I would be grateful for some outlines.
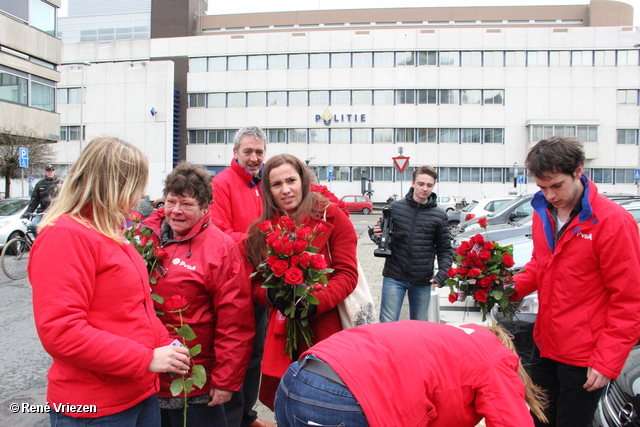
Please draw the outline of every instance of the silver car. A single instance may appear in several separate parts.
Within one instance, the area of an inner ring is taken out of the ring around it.
[[[10,239],[21,236],[24,236],[26,232],[26,227],[23,221],[20,217],[29,203],[30,199],[26,198],[7,198],[9,199],[0,200],[0,247],[3,247]]]

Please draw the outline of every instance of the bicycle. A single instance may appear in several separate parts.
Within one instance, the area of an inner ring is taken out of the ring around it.
[[[24,236],[17,237],[9,240],[2,250],[0,257],[0,263],[3,271],[9,279],[18,280],[24,278],[27,274],[27,269],[30,251],[35,238],[35,232],[29,229],[29,225],[33,219],[33,215],[21,221],[26,225],[27,231]]]

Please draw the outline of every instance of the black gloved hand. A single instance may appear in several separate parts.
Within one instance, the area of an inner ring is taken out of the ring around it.
[[[276,296],[279,291],[275,288],[267,288],[267,299],[269,303],[275,307],[286,317],[290,318],[290,316],[285,314],[285,310],[289,307],[291,303],[285,300],[284,298]],[[302,318],[303,306],[302,302],[296,307],[293,318],[298,320]],[[306,317],[309,317],[315,315],[317,311],[317,305],[309,304]]]

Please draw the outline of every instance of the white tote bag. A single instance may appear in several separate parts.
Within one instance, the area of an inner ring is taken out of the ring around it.
[[[359,261],[357,261],[358,275],[358,280],[357,285],[353,292],[344,300],[338,304],[338,308],[343,329],[351,328],[363,325],[376,323],[377,319],[375,304],[370,291],[367,280]]]

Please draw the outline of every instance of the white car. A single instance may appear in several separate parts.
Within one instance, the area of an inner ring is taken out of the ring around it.
[[[26,232],[26,225],[20,217],[29,203],[30,199],[26,198],[7,198],[9,199],[0,200],[0,247],[3,247],[10,239],[20,236],[24,236]]]
[[[500,196],[474,200],[468,205],[460,211],[460,218],[459,223],[470,220],[477,216],[485,216],[497,210],[517,197],[514,195],[507,195],[505,196]]]
[[[438,207],[442,209],[446,212],[453,211],[456,209],[456,198],[452,196],[438,196],[436,202]]]

